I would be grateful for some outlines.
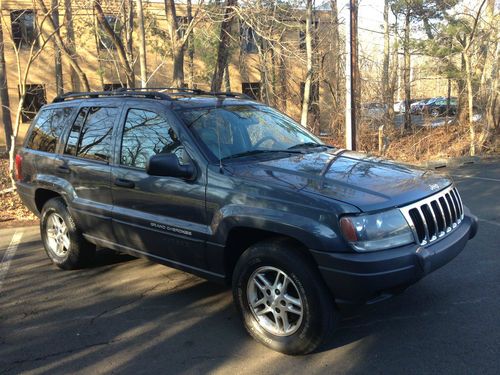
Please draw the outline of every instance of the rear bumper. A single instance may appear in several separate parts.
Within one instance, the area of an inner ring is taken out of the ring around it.
[[[477,218],[471,214],[469,210],[464,207],[464,220],[452,233],[426,248],[414,244],[395,249],[368,253],[332,253],[316,251],[311,251],[318,265],[324,280],[339,303],[362,303],[387,297],[392,295],[416,282],[426,275],[444,265],[458,255],[464,248],[468,240],[474,237],[477,231]]]

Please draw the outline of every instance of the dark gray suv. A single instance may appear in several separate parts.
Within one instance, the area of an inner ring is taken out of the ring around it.
[[[90,261],[97,247],[105,247],[139,256],[213,280],[232,285],[236,307],[249,333],[264,345],[287,354],[303,354],[313,351],[333,331],[340,304],[378,301],[401,291],[454,258],[477,231],[477,220],[462,203],[459,193],[449,178],[427,171],[413,169],[374,157],[327,146],[291,119],[277,111],[238,94],[166,89],[162,90],[127,90],[97,93],[72,93],[57,98],[38,113],[16,158],[18,192],[24,203],[41,218],[41,234],[47,255],[63,270],[81,267]]]

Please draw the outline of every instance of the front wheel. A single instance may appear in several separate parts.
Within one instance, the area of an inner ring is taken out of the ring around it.
[[[252,246],[244,252],[237,263],[233,276],[233,294],[236,306],[247,330],[256,340],[277,351],[290,355],[306,354],[316,349],[333,331],[337,314],[333,303],[333,299],[319,275],[319,271],[312,261],[289,241],[281,240],[265,241]]]

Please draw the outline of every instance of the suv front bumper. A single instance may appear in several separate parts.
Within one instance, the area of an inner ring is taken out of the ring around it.
[[[464,218],[462,222],[452,233],[429,246],[424,247],[413,244],[394,249],[365,253],[346,253],[324,252],[311,250],[325,282],[332,292],[338,303],[363,303],[388,297],[406,288],[431,272],[446,264],[461,252],[469,239],[473,238],[477,231],[477,219],[464,205]]]

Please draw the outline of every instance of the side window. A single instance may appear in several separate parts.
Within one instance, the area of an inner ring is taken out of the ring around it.
[[[26,147],[31,149],[48,152],[55,152],[56,147],[59,136],[61,135],[67,122],[75,109],[71,107],[67,107],[65,108],[59,108],[42,110],[37,118],[27,142]]]
[[[154,112],[138,109],[130,109],[127,114],[126,120],[124,125],[121,152],[120,161],[122,165],[140,168],[145,168],[151,156],[162,153],[176,153],[182,163],[186,156],[183,148],[178,138],[164,118]]]
[[[108,161],[111,153],[111,136],[114,123],[119,114],[118,108],[104,107],[90,107],[81,109],[76,120],[72,127],[68,140],[65,153],[84,158],[102,161]]]

